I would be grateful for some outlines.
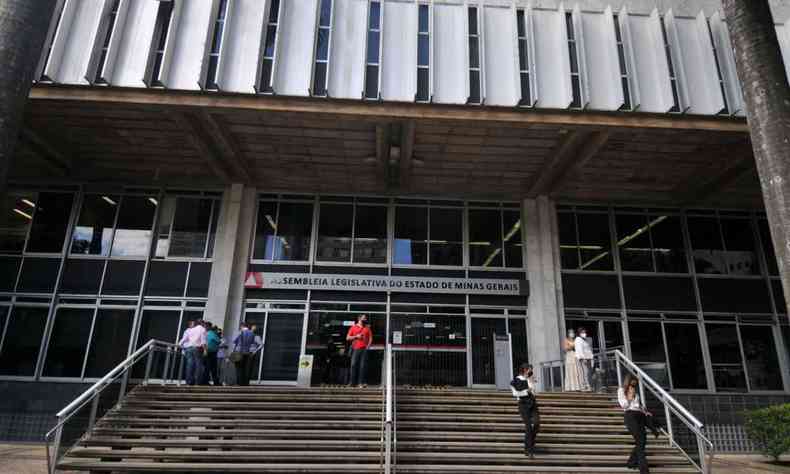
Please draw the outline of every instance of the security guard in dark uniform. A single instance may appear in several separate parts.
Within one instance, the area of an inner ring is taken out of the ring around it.
[[[535,442],[539,431],[540,423],[537,400],[535,394],[535,384],[533,378],[533,369],[530,364],[524,363],[519,367],[519,375],[514,378],[511,382],[511,389],[514,396],[518,399],[519,412],[521,417],[525,424],[525,436],[524,441],[525,449],[525,453],[530,459],[534,459],[535,451]]]

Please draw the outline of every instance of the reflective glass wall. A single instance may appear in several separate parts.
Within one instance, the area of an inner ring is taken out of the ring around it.
[[[566,328],[587,327],[598,349],[624,348],[634,360],[665,386],[677,390],[708,390],[720,392],[783,391],[782,365],[790,359],[787,353],[787,316],[765,214],[712,210],[687,210],[558,206],[558,225]]]
[[[0,376],[33,379],[37,378],[75,380],[100,378],[125,358],[129,351],[153,338],[175,342],[187,320],[202,317],[207,295],[222,192],[195,192],[155,189],[118,189],[111,193],[93,192],[67,188],[61,191],[11,191],[0,209],[0,370]]]
[[[366,197],[279,195],[261,195],[258,205],[256,231],[251,254],[253,263],[273,263],[355,264],[369,266],[381,266],[439,268],[517,269],[523,271],[524,266],[520,208],[518,202],[475,202]]]

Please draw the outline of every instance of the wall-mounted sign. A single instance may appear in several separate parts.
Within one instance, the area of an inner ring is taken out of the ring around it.
[[[402,344],[402,332],[400,331],[393,331],[393,334],[392,343],[397,345]]]
[[[514,279],[510,280],[494,279],[470,278],[410,277],[403,276],[314,274],[247,272],[245,279],[245,288],[266,289],[334,290],[339,291],[385,291],[431,293],[449,293],[521,296],[529,296],[529,283],[525,280]]]

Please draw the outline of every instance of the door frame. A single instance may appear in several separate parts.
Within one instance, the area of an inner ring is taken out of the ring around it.
[[[298,314],[302,314],[302,332],[300,342],[299,358],[305,355],[305,348],[307,332],[308,318],[308,313],[307,309],[279,309],[257,308],[246,308],[244,314],[244,321],[247,322],[247,315],[251,313],[256,313],[264,315],[263,329],[261,339],[260,357],[257,365],[257,372],[254,379],[249,381],[253,385],[262,385],[296,386],[298,382],[296,378],[292,381],[284,381],[268,380],[262,379],[262,369],[263,359],[268,331],[269,314],[292,314],[296,318]]]
[[[496,389],[496,384],[475,384],[473,377],[473,363],[472,326],[472,319],[501,319],[505,321],[505,329],[510,341],[510,347],[509,356],[511,369],[513,364],[512,359],[512,340],[510,334],[510,326],[509,319],[513,318],[507,314],[479,314],[469,313],[467,316],[467,322],[466,326],[467,330],[467,386],[471,388],[486,389]]]

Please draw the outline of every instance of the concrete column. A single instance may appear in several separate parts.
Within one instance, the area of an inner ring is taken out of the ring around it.
[[[558,253],[558,240],[555,223],[555,206],[546,196],[541,196],[536,199],[525,199],[522,203],[522,216],[524,245],[526,249],[527,270],[530,287],[530,294],[528,304],[528,334],[530,362],[536,369],[541,362],[561,359],[561,336],[564,325],[561,320],[561,292]]]
[[[236,240],[236,250],[233,263],[233,271],[226,276],[230,287],[229,300],[225,320],[226,334],[231,335],[236,333],[243,316],[245,291],[244,282],[249,260],[250,260],[251,244],[255,230],[258,190],[254,188],[246,188],[243,194],[240,216]]]
[[[212,269],[205,315],[205,319],[217,325],[224,327],[229,310],[230,302],[230,289],[231,281],[230,276],[235,272],[234,267],[242,203],[244,184],[233,184],[224,192],[216,237]]]

